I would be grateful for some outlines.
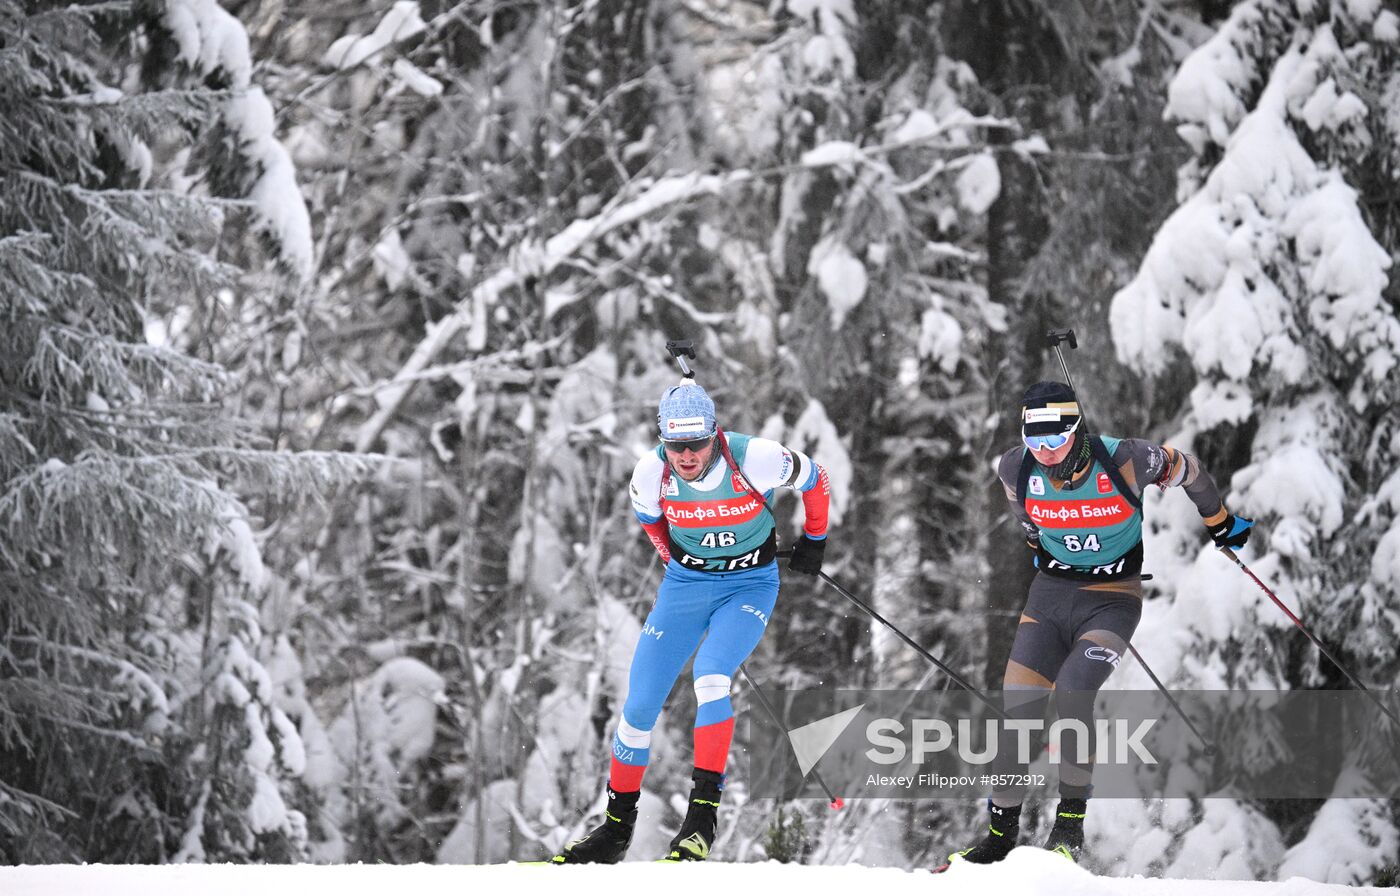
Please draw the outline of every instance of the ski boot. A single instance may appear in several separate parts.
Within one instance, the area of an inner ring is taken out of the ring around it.
[[[690,795],[687,813],[678,833],[670,843],[670,851],[663,861],[702,861],[706,859],[714,842],[717,828],[717,816],[723,789],[724,774],[697,768],[692,772],[693,787]]]
[[[622,861],[630,845],[637,817],[637,806],[641,791],[618,793],[608,786],[608,803],[605,820],[582,837],[568,842],[559,853],[552,858],[552,864],[576,864],[589,863],[614,864]]]
[[[1081,854],[1084,841],[1083,826],[1088,801],[1081,799],[1062,799],[1058,804],[1056,818],[1048,837],[1044,848],[1077,862]]]
[[[972,847],[949,855],[949,860],[959,856],[969,863],[978,864],[989,864],[1003,860],[1017,844],[1021,806],[1007,807],[999,807],[989,800],[989,818],[988,833],[982,841]],[[946,870],[947,864],[935,870],[940,871]]]

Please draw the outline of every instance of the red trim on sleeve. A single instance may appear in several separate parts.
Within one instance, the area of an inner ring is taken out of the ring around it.
[[[669,526],[666,520],[663,518],[652,523],[641,523],[642,527],[664,563],[669,563],[670,557],[668,532]]]
[[[823,537],[827,533],[830,490],[830,485],[827,470],[819,464],[815,464],[818,471],[818,482],[810,489],[802,494],[805,513],[804,531],[807,535],[818,538]]]

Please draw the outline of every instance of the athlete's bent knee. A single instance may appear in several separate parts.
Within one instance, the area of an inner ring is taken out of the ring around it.
[[[617,740],[627,747],[636,750],[649,750],[652,734],[650,729],[641,729],[629,723],[625,717],[620,719],[616,733]]]
[[[729,675],[715,673],[698,675],[695,679],[694,686],[698,704],[702,706],[707,703],[718,701],[729,697],[732,681]]]

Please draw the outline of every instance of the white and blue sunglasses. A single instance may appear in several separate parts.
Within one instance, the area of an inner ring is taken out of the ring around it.
[[[1044,450],[1056,450],[1062,447],[1070,441],[1083,419],[1080,415],[1069,428],[1060,433],[1041,435],[1023,435],[1023,441],[1026,446],[1033,451]]]

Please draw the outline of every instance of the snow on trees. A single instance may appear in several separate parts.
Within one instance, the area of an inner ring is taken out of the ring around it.
[[[1158,232],[1135,278],[1114,297],[1110,320],[1119,360],[1145,373],[1158,374],[1183,354],[1196,377],[1174,444],[1240,445],[1238,454],[1202,454],[1222,485],[1227,506],[1258,521],[1258,535],[1249,546],[1250,563],[1333,649],[1367,677],[1393,679],[1398,616],[1388,608],[1398,593],[1374,574],[1389,556],[1395,509],[1384,497],[1383,478],[1400,457],[1394,439],[1400,326],[1390,280],[1392,253],[1377,238],[1395,225],[1359,188],[1394,163],[1373,150],[1376,137],[1394,143],[1394,116],[1379,103],[1398,58],[1389,16],[1375,3],[1250,1],[1238,4],[1220,30],[1183,63],[1170,88],[1167,113],[1194,155],[1179,171],[1179,205]],[[1140,637],[1177,645],[1152,657],[1167,680],[1210,687],[1304,687],[1340,677],[1315,651],[1299,675],[1269,657],[1300,636],[1218,559],[1166,530],[1199,524],[1180,514],[1151,537],[1176,543],[1179,562],[1195,565],[1165,587],[1165,613],[1145,612]],[[1385,861],[1375,852],[1368,862],[1336,872],[1337,879],[1365,880]],[[1240,874],[1263,873],[1283,858],[1255,849]],[[1311,845],[1290,853],[1285,868],[1316,867]],[[1394,837],[1393,820],[1379,819],[1373,841]]]
[[[265,594],[274,578],[263,563],[246,501],[269,495],[289,507],[364,468],[343,454],[294,455],[271,452],[224,406],[238,378],[191,341],[248,273],[235,259],[252,244],[230,223],[249,203],[212,197],[204,180],[244,180],[265,214],[282,256],[309,272],[310,229],[285,156],[271,136],[272,110],[249,82],[252,68],[244,26],[210,1],[139,10],[118,6],[30,6],[0,2],[0,28],[6,36],[0,99],[12,128],[0,137],[0,315],[0,445],[0,576],[11,582],[4,610],[6,686],[0,694],[0,744],[7,780],[0,818],[0,856],[9,861],[166,861],[175,856],[293,858],[303,855],[305,821],[291,792],[304,762],[297,733],[273,703],[257,658],[261,631],[244,598]]]
[[[1400,17],[1368,0],[1239,3],[1213,39],[1196,3],[1119,4],[1090,24],[1079,4],[864,4],[846,0],[585,0],[432,10],[407,0],[310,17],[271,0],[223,8],[214,0],[168,0],[135,25],[115,6],[31,8],[0,0],[0,31],[26,44],[0,56],[0,100],[13,127],[0,142],[0,575],[15,583],[22,633],[3,642],[0,735],[0,859],[162,860],[476,861],[540,857],[597,822],[609,735],[627,687],[627,662],[656,583],[656,559],[626,510],[625,471],[655,443],[654,400],[676,374],[660,347],[665,338],[693,337],[725,428],[775,437],[820,459],[833,478],[831,568],[958,669],[1000,674],[995,646],[1030,573],[987,461],[1011,443],[1009,393],[1049,371],[1038,341],[1046,326],[1076,325],[1088,342],[1114,288],[1126,284],[1109,316],[1122,365],[1087,357],[1094,411],[1203,456],[1239,509],[1260,519],[1249,562],[1372,681],[1393,680],[1400,623],[1400,452],[1392,259],[1396,220],[1383,198],[1400,163]],[[1211,550],[1190,501],[1147,495],[1146,548],[1161,596],[1147,601],[1139,641],[1146,659],[1177,685],[1228,687],[1336,684],[1275,608]],[[1394,846],[1395,827],[1381,804],[1334,802],[1283,832],[1274,806],[1185,801],[1105,801],[1088,815],[1095,858],[1124,873],[1271,875],[1277,870],[1369,881],[1377,865],[1335,838],[1348,825],[1379,852]],[[910,650],[845,618],[830,593],[791,579],[753,672],[774,685],[920,685],[929,670]],[[973,806],[870,802],[824,821],[810,813],[794,853],[814,862],[938,862],[982,823]],[[690,706],[683,686],[656,731],[636,855],[663,852],[688,770]],[[760,858],[775,807],[748,799],[739,773],[725,802],[726,857]],[[348,486],[353,445],[396,456],[377,478]],[[1144,256],[1178,165],[1181,202]],[[1186,150],[1169,141],[1154,112],[1164,95]],[[77,753],[113,773],[89,794]],[[1125,660],[1115,684],[1148,687],[1143,668]],[[295,500],[330,491],[325,513],[292,510]],[[328,451],[270,455],[267,444]]]
[[[309,278],[314,261],[310,221],[288,153],[274,135],[274,114],[262,90],[252,84],[252,66],[247,33],[242,23],[213,0],[169,0],[161,20],[176,45],[176,60],[204,77],[219,79],[232,91],[223,108],[224,124],[237,136],[238,151],[244,171],[239,179],[240,195],[247,197],[256,209],[261,226],[273,239],[280,255],[301,279]]]

